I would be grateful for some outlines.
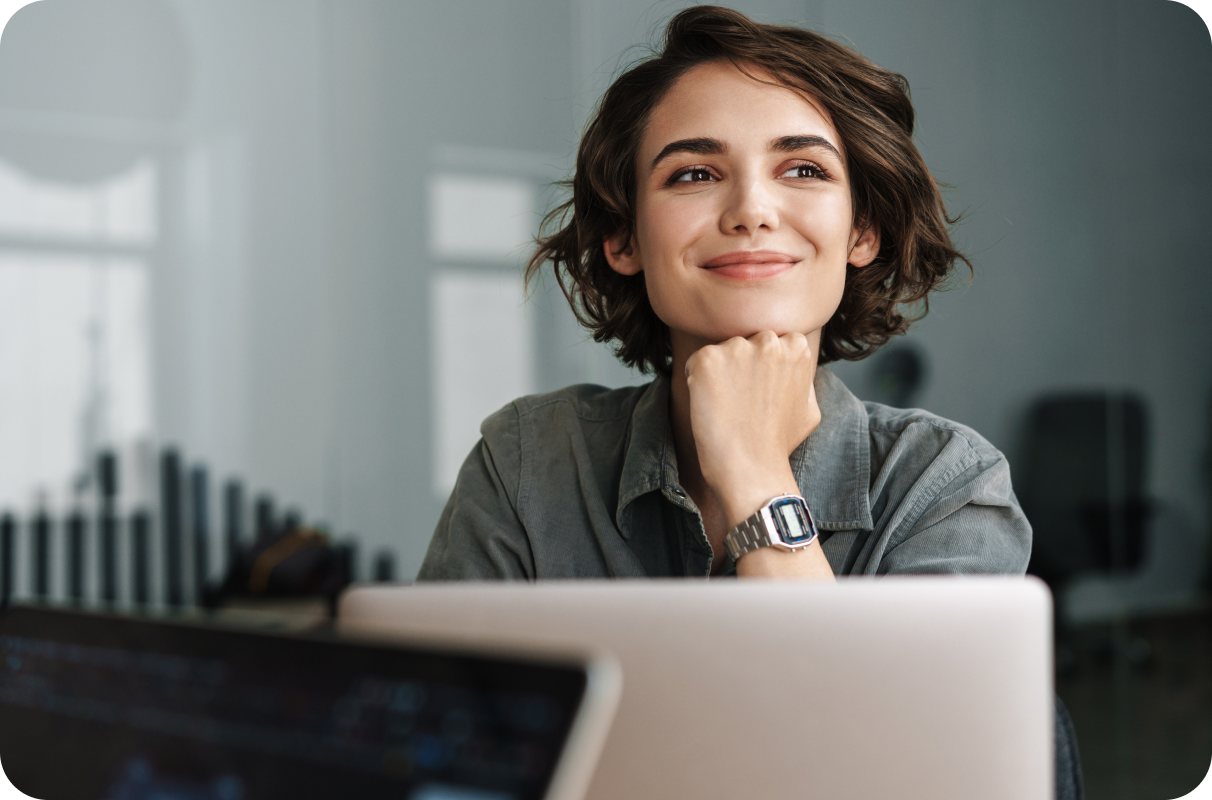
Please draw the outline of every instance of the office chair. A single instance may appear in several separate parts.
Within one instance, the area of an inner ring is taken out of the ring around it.
[[[1143,560],[1150,505],[1145,493],[1147,430],[1144,402],[1136,396],[1099,393],[1046,396],[1035,403],[1028,414],[1023,456],[1019,461],[1014,487],[1035,534],[1029,572],[1044,579],[1057,595],[1073,577],[1085,573],[1123,573],[1137,569]]]

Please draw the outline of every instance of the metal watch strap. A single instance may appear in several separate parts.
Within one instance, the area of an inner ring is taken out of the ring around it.
[[[763,507],[736,526],[725,536],[724,543],[726,548],[733,561],[739,560],[744,555],[760,548],[773,545],[768,528],[762,514],[767,506]]]

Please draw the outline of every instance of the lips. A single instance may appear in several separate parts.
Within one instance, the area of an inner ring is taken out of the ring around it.
[[[724,278],[743,281],[753,281],[770,279],[787,272],[798,263],[799,259],[784,253],[773,251],[737,251],[718,256],[700,265],[704,269],[710,270],[713,275]]]

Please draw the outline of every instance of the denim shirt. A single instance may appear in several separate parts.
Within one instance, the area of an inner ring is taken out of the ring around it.
[[[648,385],[612,390],[586,384],[516,400],[483,421],[481,440],[466,459],[431,541],[417,580],[545,579],[710,576],[712,553],[697,507],[679,484],[669,413],[669,380],[660,376]],[[829,369],[819,368],[814,382],[823,420],[790,457],[791,468],[820,530],[821,547],[836,574],[945,573],[1024,573],[1031,549],[1031,528],[1015,498],[1006,457],[971,429],[917,409],[904,410],[859,401]],[[721,574],[735,574],[735,565],[728,561]]]

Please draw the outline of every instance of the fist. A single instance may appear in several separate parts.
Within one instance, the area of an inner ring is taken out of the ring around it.
[[[797,332],[780,336],[768,330],[746,338],[738,337],[699,349],[685,362],[689,393],[691,426],[703,479],[719,495],[732,527],[776,494],[786,491],[798,493],[789,465],[789,455],[820,424],[821,414],[813,386],[817,358],[816,349],[806,336]]]

